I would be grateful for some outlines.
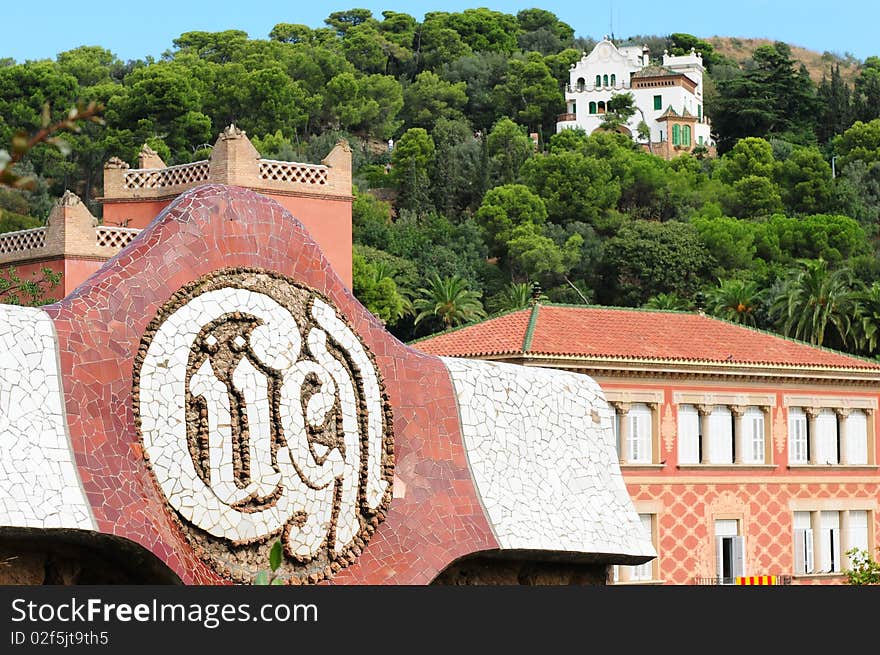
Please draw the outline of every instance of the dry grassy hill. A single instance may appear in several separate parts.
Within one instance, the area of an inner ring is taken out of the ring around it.
[[[842,78],[851,84],[859,71],[859,61],[853,58],[846,58],[830,53],[821,53],[791,44],[789,44],[794,58],[805,65],[814,82],[819,83],[824,75],[830,77],[831,69],[833,65],[839,64]],[[764,38],[745,38],[713,36],[703,39],[711,44],[719,54],[730,58],[740,63],[751,57],[752,52],[760,46],[773,44],[772,40]]]

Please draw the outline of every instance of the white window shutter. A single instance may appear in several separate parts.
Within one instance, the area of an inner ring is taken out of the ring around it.
[[[710,415],[709,461],[714,464],[720,464],[733,463],[733,443],[731,411],[726,407],[716,407]]]
[[[796,575],[806,573],[805,560],[806,556],[805,545],[806,540],[805,535],[806,531],[803,529],[794,529],[794,572]]]
[[[813,573],[814,571],[813,530],[807,528],[804,532],[804,549],[805,573]]]
[[[744,536],[737,536],[732,538],[733,540],[733,554],[732,573],[733,577],[743,576],[746,575],[745,570],[745,559]]]
[[[867,422],[865,413],[859,410],[855,410],[846,418],[846,443],[848,459],[849,464],[867,464]]]
[[[699,464],[699,415],[696,409],[691,405],[681,405],[678,409],[678,437],[679,459],[679,464]]]
[[[850,528],[849,543],[851,548],[857,548],[868,551],[868,512],[864,510],[851,510],[849,513],[849,524]]]
[[[789,454],[789,463],[802,464],[807,462],[807,449],[806,418],[802,409],[793,407],[788,410]]]
[[[637,463],[650,463],[652,456],[652,426],[651,411],[647,405],[639,403],[632,405],[628,415],[630,420],[629,449],[629,461]]]
[[[821,410],[816,420],[817,436],[817,462],[822,465],[833,464],[839,464],[837,441],[837,418],[834,412],[830,410]]]
[[[765,460],[765,450],[764,417],[763,413],[758,407],[749,407],[744,414],[743,424],[745,432],[744,438],[742,440],[744,451],[743,461],[747,463],[759,464],[763,464]]]
[[[724,537],[716,536],[716,577],[721,578],[723,577],[723,543]]]
[[[830,531],[831,542],[830,546],[831,562],[829,569],[834,572],[839,572],[841,569],[840,532],[839,528],[835,528]]]

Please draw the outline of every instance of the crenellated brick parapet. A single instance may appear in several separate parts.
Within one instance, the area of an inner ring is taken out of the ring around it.
[[[33,261],[44,261],[60,257],[106,260],[116,254],[138,234],[138,229],[101,225],[77,196],[67,190],[51,211],[46,226],[0,234],[0,265],[17,265]]]
[[[316,196],[344,199],[351,199],[351,151],[347,142],[341,140],[319,165],[263,159],[242,130],[230,124],[219,136],[212,150],[210,159],[176,166],[166,166],[157,154],[145,145],[139,156],[139,168],[131,168],[117,157],[107,161],[104,170],[104,203],[135,201],[158,201],[170,199],[187,190],[206,183],[215,183],[238,186],[272,194]]]

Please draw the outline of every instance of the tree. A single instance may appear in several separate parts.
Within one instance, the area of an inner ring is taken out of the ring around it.
[[[827,143],[835,136],[844,132],[853,123],[854,111],[852,96],[850,88],[842,78],[839,63],[832,67],[830,80],[823,76],[822,81],[818,87],[817,94],[820,110],[820,116],[817,126],[817,137],[820,143]]]
[[[691,221],[697,231],[703,243],[715,261],[718,267],[717,273],[721,275],[735,271],[742,271],[752,269],[757,250],[756,241],[756,234],[759,228],[755,223],[725,216],[713,218],[698,216]]]
[[[623,93],[613,93],[607,104],[607,109],[600,124],[602,128],[611,131],[617,131],[626,126],[637,110],[634,97],[630,91]]]
[[[504,81],[509,63],[508,57],[501,53],[489,52],[473,53],[444,62],[438,72],[444,80],[453,83],[462,82],[466,84],[467,103],[463,111],[476,129],[487,132],[502,114],[494,96],[493,89]]]
[[[385,324],[394,325],[406,312],[409,303],[405,297],[399,293],[397,286],[393,278],[393,272],[386,270],[367,261],[362,254],[355,252],[352,259],[353,273],[353,291],[355,296],[365,307]]]
[[[470,125],[464,120],[452,120],[441,118],[436,122],[432,135],[435,145],[435,154],[431,173],[435,208],[448,216],[455,216],[478,202],[482,193],[481,172],[482,147],[479,141],[474,138]]]
[[[533,131],[538,132],[542,130],[555,131],[556,116],[564,108],[564,98],[559,84],[552,74],[544,59],[539,53],[529,52],[522,58],[514,58],[510,60],[505,81],[495,87],[493,95],[501,114],[509,116],[526,125]]]
[[[706,292],[706,307],[708,312],[718,317],[729,321],[755,327],[758,322],[758,314],[763,305],[765,293],[759,287],[757,282],[749,280],[730,279],[726,280],[719,280],[719,284]]]
[[[355,27],[373,19],[371,10],[360,8],[356,8],[343,11],[337,11],[330,14],[324,21],[324,23],[335,29],[340,36],[344,36],[350,28]]]
[[[530,222],[525,222],[513,228],[510,239],[507,244],[507,255],[506,264],[514,280],[547,280],[564,275],[579,261],[581,248],[585,242],[579,234],[573,234],[561,248],[553,239],[545,235],[541,227]]]
[[[854,548],[849,550],[846,554],[850,557],[851,567],[844,572],[850,585],[876,585],[880,584],[880,562],[871,558],[870,553],[865,550]]]
[[[343,129],[382,139],[388,139],[396,132],[401,123],[397,117],[403,105],[403,97],[401,87],[392,77],[383,75],[357,76],[349,71],[335,76],[327,83],[325,96],[325,109],[333,122]]]
[[[413,83],[404,90],[404,116],[407,124],[413,127],[421,127],[431,131],[438,118],[445,118],[453,120],[460,120],[464,119],[463,109],[467,103],[466,86],[465,82],[453,83],[447,82],[431,71],[426,71],[419,74]]]
[[[489,305],[495,313],[502,313],[522,309],[527,307],[534,302],[541,300],[547,300],[545,295],[538,293],[536,298],[536,289],[535,285],[529,282],[512,282],[506,286],[497,294],[489,299]]]
[[[715,172],[715,176],[726,184],[731,184],[747,176],[758,176],[771,180],[775,177],[778,165],[774,157],[772,146],[766,139],[757,137],[748,137],[739,140],[733,148],[722,157],[720,163]]]
[[[453,30],[472,51],[477,52],[490,51],[510,54],[517,48],[516,38],[520,30],[517,20],[514,16],[485,8],[476,9],[467,9],[460,13],[430,12],[425,14],[425,24],[432,23],[439,23],[442,27]]]
[[[831,270],[824,259],[812,260],[800,260],[799,265],[790,270],[771,306],[771,314],[780,330],[786,335],[817,345],[832,345],[843,349],[853,341],[851,331],[853,321],[857,319],[857,296],[855,292],[852,271],[847,268]]]
[[[563,152],[529,158],[522,166],[520,171],[521,181],[544,200],[548,213],[548,220],[563,225],[573,221],[579,221],[595,226],[600,232],[606,225],[604,219],[608,211],[615,207],[620,197],[620,185],[612,176],[611,168],[607,162],[575,152]]]
[[[860,310],[858,318],[854,326],[860,352],[869,356],[876,356],[878,352],[878,344],[880,344],[880,282],[875,282],[865,290],[857,292],[857,299]]]
[[[488,136],[487,148],[491,169],[490,178],[494,183],[503,185],[513,183],[516,179],[523,163],[534,154],[534,144],[525,132],[525,129],[505,116],[495,124]]]
[[[415,40],[415,56],[418,70],[435,70],[445,63],[454,61],[462,57],[473,54],[473,52],[456,30],[446,26],[445,22],[437,17],[442,16],[441,12],[431,12],[425,15],[425,20],[416,31]]]
[[[733,194],[726,203],[728,212],[740,218],[757,218],[771,215],[782,211],[783,205],[780,193],[776,184],[768,178],[755,175],[748,175],[733,182]]]
[[[857,118],[865,123],[880,117],[880,57],[872,56],[865,59],[859,75],[856,79],[854,85],[853,110]]]
[[[417,325],[426,319],[435,319],[446,329],[453,327],[462,323],[484,318],[486,314],[479,299],[479,295],[469,289],[465,280],[457,275],[445,278],[435,275],[428,280],[428,285],[418,289],[419,296],[413,302],[413,307],[416,312],[415,323]]]
[[[692,225],[675,221],[663,223],[641,220],[626,223],[616,235],[606,241],[602,267],[604,282],[600,297],[602,303],[629,306],[641,306],[651,297],[661,293],[675,293],[682,297],[692,297],[696,291],[704,285],[713,263],[696,230]]]
[[[570,26],[559,20],[555,14],[543,9],[533,8],[519,11],[516,16],[517,20],[522,31],[517,38],[518,47],[524,51],[536,51],[544,55],[551,55],[559,52],[573,43],[574,31]]]
[[[313,38],[313,30],[306,25],[302,24],[279,23],[274,26],[268,35],[270,39],[284,43],[289,43],[293,44],[302,43],[309,44]]]
[[[547,210],[543,200],[526,186],[518,184],[510,184],[493,188],[486,193],[480,207],[474,217],[485,231],[490,248],[490,254],[503,257],[507,254],[508,242],[512,239],[514,229],[526,223],[538,226],[543,225],[547,218]]]
[[[839,165],[844,166],[858,160],[870,165],[875,162],[880,162],[880,119],[876,119],[866,123],[858,121],[841,135],[834,139],[833,144],[834,151],[839,158]]]
[[[694,50],[702,55],[703,64],[710,73],[713,67],[723,61],[723,57],[715,52],[714,46],[710,43],[693,35],[685,33],[673,33],[668,36],[670,42],[669,53],[674,56],[680,56],[689,54],[691,50]]]
[[[817,147],[795,147],[791,154],[781,165],[778,173],[786,207],[792,212],[810,214],[821,213],[830,210],[833,193],[831,167]]]
[[[661,292],[648,299],[643,306],[646,309],[666,311],[687,311],[691,309],[692,304],[686,299],[681,297],[675,293],[665,293]]]
[[[400,207],[419,212],[428,211],[430,203],[430,180],[429,173],[435,153],[435,143],[424,128],[411,128],[404,133],[396,145],[392,153],[393,175],[399,189],[398,203]]]
[[[809,143],[814,137],[814,128],[817,105],[814,86],[804,67],[797,69],[788,44],[777,42],[771,45],[760,46],[753,53],[751,66],[743,72],[728,79],[720,80],[717,85],[718,97],[713,110],[713,122],[719,134],[719,152],[726,152],[741,138],[751,136],[764,137],[784,134],[799,143]]]

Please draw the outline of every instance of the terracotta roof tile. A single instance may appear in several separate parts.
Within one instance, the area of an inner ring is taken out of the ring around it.
[[[443,333],[412,343],[415,348],[431,354],[454,356],[476,356],[518,353],[522,352],[532,310],[523,309],[478,323]]]
[[[532,309],[525,309],[415,342],[413,346],[429,354],[472,357],[502,354],[517,354],[693,361],[820,367],[875,369],[880,370],[880,364],[695,313],[664,312],[610,308],[540,305],[527,351],[523,349]]]

